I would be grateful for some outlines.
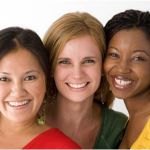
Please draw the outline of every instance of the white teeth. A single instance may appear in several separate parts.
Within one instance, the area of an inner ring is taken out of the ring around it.
[[[76,89],[85,87],[87,84],[87,83],[73,84],[75,83],[68,83],[69,86],[73,88],[77,88]]]
[[[22,101],[14,101],[8,102],[9,106],[14,107],[22,106],[27,104],[28,102],[29,104],[29,100],[26,100]]]
[[[121,86],[125,86],[131,84],[132,81],[130,80],[127,81],[120,79],[115,78],[115,82],[119,85]]]

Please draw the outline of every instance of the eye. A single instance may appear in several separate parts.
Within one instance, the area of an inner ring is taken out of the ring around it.
[[[137,61],[145,61],[146,59],[142,56],[134,56],[132,59],[132,60]]]
[[[111,52],[107,54],[107,57],[110,57],[116,59],[114,58],[119,58],[119,54],[118,54],[114,52]]]
[[[95,64],[95,60],[91,59],[87,59],[83,61],[83,64]]]
[[[0,77],[0,81],[6,82],[10,81],[10,79],[6,77]]]
[[[38,78],[34,75],[30,75],[24,78],[25,81],[29,81],[37,79]]]
[[[72,63],[68,60],[60,60],[59,59],[58,64],[69,64]]]

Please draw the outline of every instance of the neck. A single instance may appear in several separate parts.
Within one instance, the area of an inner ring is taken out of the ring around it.
[[[150,91],[146,92],[140,95],[130,98],[124,100],[126,107],[129,113],[129,115],[130,117],[135,116],[139,114],[140,114],[144,113],[148,111],[149,113],[150,105],[150,92],[148,92]]]
[[[49,120],[49,115],[51,119],[52,118],[53,118],[50,122],[48,121],[50,124],[54,122],[54,126],[57,126],[58,128],[62,128],[66,129],[67,127],[72,125],[72,128],[74,128],[74,130],[78,130],[80,127],[81,126],[87,125],[87,122],[91,121],[91,120],[96,117],[94,116],[98,113],[95,112],[99,110],[99,107],[97,107],[97,104],[93,103],[93,99],[92,98],[81,102],[75,102],[68,100],[67,100],[63,98],[58,96],[57,99],[56,103],[52,105],[52,107],[48,109],[53,111],[51,112],[50,112],[47,120]]]
[[[37,126],[38,126],[35,120],[35,118],[32,120],[24,122],[21,122],[17,123],[19,122],[14,122],[9,120],[2,116],[0,118],[0,132],[6,134],[11,134],[11,135],[15,134],[19,133],[18,134],[27,132],[31,132],[29,130],[31,129],[31,131]]]
[[[47,122],[51,125],[58,128],[64,132],[64,133],[70,137],[75,141],[80,144],[82,148],[92,147],[95,141],[97,133],[99,129],[100,125],[100,114],[101,116],[100,106],[97,104],[93,102],[93,98],[84,100],[79,102],[74,102],[70,100],[65,99],[62,97],[58,96],[57,99],[56,103],[52,104],[49,108],[48,111]]]
[[[83,123],[84,120],[89,119],[93,116],[93,101],[91,100],[86,101],[82,102],[73,102],[57,99],[57,116],[68,122],[72,123],[77,124]],[[59,116],[58,115],[59,113]]]

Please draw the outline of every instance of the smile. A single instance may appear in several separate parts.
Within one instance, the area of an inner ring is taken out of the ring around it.
[[[87,82],[83,83],[67,83],[67,85],[68,85],[72,88],[78,89],[83,88],[89,83]]]
[[[126,88],[132,84],[133,82],[133,81],[126,78],[120,77],[122,78],[118,77],[116,78],[115,76],[114,81],[115,87],[116,87],[121,89]]]
[[[132,81],[130,80],[127,81],[115,78],[115,82],[119,85],[121,86],[125,86],[131,84]]]
[[[12,107],[18,107],[23,106],[29,103],[31,101],[29,100],[26,100],[22,101],[14,101],[8,102],[8,105]]]

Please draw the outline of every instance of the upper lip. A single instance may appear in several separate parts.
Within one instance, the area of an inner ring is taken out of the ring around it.
[[[130,81],[134,80],[133,79],[126,75],[111,75],[112,78],[114,78],[126,81],[132,80]]]
[[[8,104],[14,106],[19,106],[24,105],[30,102],[32,100],[28,99],[23,99],[25,100],[22,100],[18,101],[20,100],[16,101],[7,101]]]
[[[31,101],[31,99],[25,99],[21,100],[10,100],[5,102],[12,103],[10,102],[15,103],[16,102],[17,103],[21,103],[27,101]]]

